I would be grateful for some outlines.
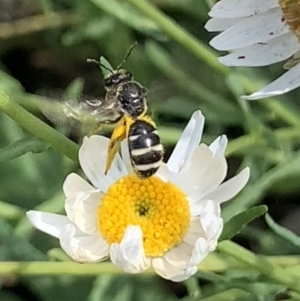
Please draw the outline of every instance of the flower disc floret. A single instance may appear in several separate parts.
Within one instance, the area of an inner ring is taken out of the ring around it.
[[[157,177],[153,177],[142,180],[134,175],[130,175],[121,178],[111,186],[103,197],[97,213],[97,226],[102,236],[109,244],[120,243],[123,237],[124,232],[129,225],[136,225],[141,227],[143,235],[143,243],[146,256],[153,257],[161,256],[166,252],[181,242],[188,229],[190,221],[190,213],[188,201],[186,195],[177,187],[169,182],[164,182]]]

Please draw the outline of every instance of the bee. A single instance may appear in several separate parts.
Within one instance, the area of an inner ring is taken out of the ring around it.
[[[90,136],[98,132],[104,126],[108,124],[115,125],[108,147],[108,153],[105,171],[107,173],[119,148],[121,142],[125,139],[127,140],[130,159],[133,170],[139,178],[147,178],[153,175],[158,169],[163,158],[163,148],[156,126],[149,113],[147,99],[147,89],[138,82],[133,79],[132,73],[125,69],[121,69],[123,65],[127,60],[136,44],[132,44],[129,50],[121,64],[115,69],[111,69],[104,65],[99,61],[92,59],[86,61],[97,64],[109,71],[104,80],[104,86],[106,93],[104,99],[100,99],[84,100],[80,102],[72,101],[68,100],[59,102],[55,111],[59,111],[63,118],[76,120],[84,124],[86,120],[93,120],[95,124],[88,134]],[[51,113],[46,109],[44,115],[49,119],[57,123],[51,116],[56,116],[56,120],[58,115]]]

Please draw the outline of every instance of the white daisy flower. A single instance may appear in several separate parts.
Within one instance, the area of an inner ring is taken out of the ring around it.
[[[29,210],[27,215],[31,223],[40,230],[59,239],[62,249],[77,262],[98,262],[110,258],[115,265],[129,273],[139,273],[152,266],[156,273],[165,278],[174,281],[183,281],[197,272],[197,265],[215,248],[223,227],[223,221],[220,215],[220,204],[234,197],[247,183],[250,169],[246,168],[227,182],[222,183],[227,173],[227,165],[224,153],[227,143],[226,136],[218,137],[210,146],[199,144],[204,124],[204,118],[200,111],[196,111],[193,115],[178,142],[168,162],[162,164],[156,175],[143,180],[132,174],[126,142],[122,146],[122,158],[118,153],[107,175],[104,175],[107,153],[108,139],[101,136],[93,136],[85,139],[79,151],[79,160],[82,168],[91,184],[72,172],[66,179],[63,186],[66,197],[65,206],[66,216]]]
[[[214,5],[209,14],[212,18],[207,23],[205,27],[209,31],[223,31],[210,41],[210,45],[218,50],[229,51],[229,54],[219,58],[219,61],[226,66],[248,66],[252,67],[265,66],[290,59],[285,63],[284,68],[289,70],[270,84],[264,87],[260,90],[248,96],[244,96],[245,99],[252,100],[264,98],[284,94],[300,86],[300,47],[299,43],[300,37],[300,4],[299,0],[221,0]]]

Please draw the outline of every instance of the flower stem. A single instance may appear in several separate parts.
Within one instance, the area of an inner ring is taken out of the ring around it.
[[[295,275],[290,273],[277,265],[272,263],[265,257],[256,255],[250,251],[238,245],[231,241],[223,241],[218,245],[217,249],[222,252],[228,255],[245,264],[254,268],[269,277],[286,286],[290,289],[300,293],[300,277],[295,277]]]
[[[144,0],[126,0],[137,8],[153,21],[170,37],[186,48],[201,60],[203,60],[208,65],[223,74],[229,74],[229,69],[225,67],[219,63],[215,54],[209,48],[183,28],[175,22],[170,18],[160,11],[154,6],[148,2]]]
[[[14,38],[17,36],[28,34],[30,33],[42,31],[64,26],[77,24],[84,20],[81,16],[72,11],[67,11],[60,13],[55,13],[53,12],[45,14],[28,17],[13,21],[5,22],[0,24],[0,39]]]
[[[19,206],[1,201],[0,202],[0,218],[2,218],[8,220],[15,220],[21,217],[24,213],[22,209]]]
[[[9,99],[7,95],[0,91],[0,109],[25,129],[41,140],[49,143],[54,149],[72,160],[76,162],[78,161],[77,155],[78,151],[78,145],[46,124],[36,117],[27,111],[15,102]]]
[[[227,290],[213,295],[205,298],[201,298],[201,299],[201,301],[219,301],[238,300],[242,300],[247,298],[250,294],[250,293],[237,288],[234,288]],[[200,299],[194,299],[196,300],[200,300]]]
[[[262,271],[272,277],[272,271],[267,270],[268,266],[262,267],[262,263],[271,267],[278,273],[279,270],[282,275],[275,278],[278,282],[285,283],[289,288],[291,283],[287,281],[291,279],[291,275],[298,276],[298,270],[292,273],[287,271],[282,267],[288,268],[300,264],[300,258],[296,256],[268,256],[261,258],[242,248],[230,242],[226,241],[219,244],[219,250],[233,257],[239,261],[232,261],[227,258],[223,258],[214,253],[207,256],[203,262],[199,265],[199,269],[203,271],[222,272],[230,268],[237,268],[244,269],[250,265]],[[56,262],[50,261],[24,261],[20,262],[0,262],[0,275],[8,274],[25,275],[75,275],[79,276],[88,275],[97,275],[110,273],[113,274],[122,274],[123,272],[111,263],[107,262],[96,264],[81,264],[71,261]],[[144,273],[153,274],[153,270],[149,269]],[[240,252],[242,259],[234,252]],[[230,243],[234,245],[233,247],[224,243]],[[283,277],[286,282],[280,281]]]

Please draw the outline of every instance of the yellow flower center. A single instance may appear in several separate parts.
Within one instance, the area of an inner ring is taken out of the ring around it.
[[[116,243],[120,243],[123,237],[125,229],[130,225],[137,225],[142,229],[143,237],[143,243],[146,256],[155,257],[161,256],[177,244],[181,242],[189,226],[190,216],[189,205],[186,196],[181,190],[171,183],[166,183],[154,176],[147,179],[140,179],[134,175],[129,175],[120,179],[109,187],[108,191],[103,197],[97,213],[97,225],[101,234],[109,244]]]

